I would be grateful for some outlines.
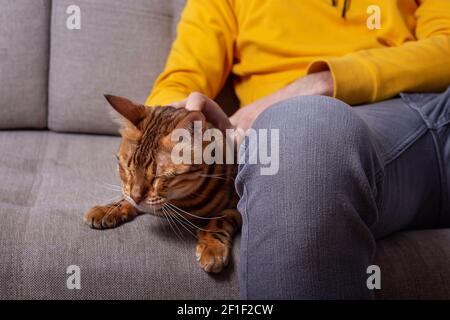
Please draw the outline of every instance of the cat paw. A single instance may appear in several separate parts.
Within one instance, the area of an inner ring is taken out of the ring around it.
[[[210,241],[198,243],[196,249],[196,257],[199,264],[201,268],[205,271],[209,273],[219,273],[228,265],[230,252],[230,248],[226,245],[219,241],[215,240],[208,240]]]
[[[118,226],[130,220],[134,216],[130,210],[129,206],[120,203],[104,206],[95,206],[85,213],[84,218],[84,222],[94,229],[104,229],[113,228]]]

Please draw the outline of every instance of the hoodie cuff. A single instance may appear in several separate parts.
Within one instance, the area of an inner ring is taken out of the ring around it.
[[[344,56],[342,57],[316,60],[309,64],[307,68],[307,74],[315,73],[321,71],[330,70],[334,81],[333,97],[343,101],[351,105],[356,105],[375,101],[377,84],[375,74],[366,63],[353,56]]]

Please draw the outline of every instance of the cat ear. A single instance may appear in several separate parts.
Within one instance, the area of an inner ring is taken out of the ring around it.
[[[104,95],[106,99],[113,108],[123,117],[136,127],[146,115],[146,107],[142,105],[137,104],[125,98],[117,96],[105,94],[107,95]]]
[[[202,133],[206,130],[206,121],[205,117],[202,112],[198,111],[191,111],[180,121],[176,127],[176,129],[186,129],[190,131],[193,135],[194,129],[194,123],[197,122],[201,122]]]

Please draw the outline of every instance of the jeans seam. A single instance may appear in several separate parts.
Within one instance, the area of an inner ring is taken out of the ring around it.
[[[392,148],[391,149],[388,153],[386,153],[384,161],[384,166],[388,165],[397,158],[402,155],[404,151],[405,151],[413,144],[421,138],[428,130],[428,128],[422,124],[418,127],[411,133],[401,142]]]
[[[435,125],[435,129],[439,129],[443,127],[448,125],[450,123],[450,119],[448,119],[448,116],[444,116],[438,121],[437,121]]]
[[[245,259],[245,266],[243,266],[245,271],[245,277],[244,281],[243,286],[245,286],[245,295],[244,299],[248,299],[248,282],[249,284],[248,277],[248,248],[250,227],[248,211],[247,209],[248,207],[248,194],[246,185],[243,182],[243,197],[245,200],[244,207],[245,213],[240,214],[244,217],[243,221],[247,223],[247,231],[245,237],[244,241],[245,245],[245,253],[247,257]]]
[[[450,123],[447,114],[436,120],[434,124],[430,121],[429,117],[424,113],[422,108],[414,101],[407,99],[406,104],[412,109],[417,112],[422,119],[426,126],[425,132],[429,132],[432,138],[437,162],[438,162],[440,183],[441,191],[441,207],[439,212],[438,221],[438,226],[442,224],[446,215],[449,199],[448,191],[449,189],[447,175],[447,171],[444,165],[444,160],[439,146],[440,140],[441,140],[437,131]]]
[[[381,193],[382,195],[381,190],[383,183],[385,175],[384,167],[383,167],[376,172],[375,177],[375,186],[373,191],[375,192],[375,200],[378,211],[379,210],[381,209],[382,200]],[[378,219],[378,213],[377,215],[377,221]]]
[[[440,179],[441,191],[441,206],[438,219],[438,225],[441,225],[443,223],[447,210],[449,197],[448,192],[448,188],[447,171],[444,165],[444,160],[441,151],[439,147],[440,139],[439,135],[436,130],[430,130],[430,134],[432,138],[436,157],[438,164],[440,175],[439,174]]]

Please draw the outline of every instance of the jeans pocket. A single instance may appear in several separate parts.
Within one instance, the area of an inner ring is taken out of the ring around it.
[[[429,129],[438,129],[450,123],[450,86],[447,90],[441,93],[401,93],[400,95],[403,101],[410,107],[418,112]]]
[[[440,226],[450,226],[450,214],[449,210],[450,188],[450,102],[450,86],[447,90],[440,94],[408,94],[402,93],[401,96],[404,102],[418,112],[427,126],[433,138],[436,155],[438,162],[441,179],[442,201],[442,206],[440,218]]]

